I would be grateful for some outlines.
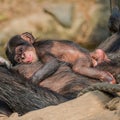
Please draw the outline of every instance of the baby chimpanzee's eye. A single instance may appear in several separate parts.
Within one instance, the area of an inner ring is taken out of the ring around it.
[[[19,50],[19,52],[23,52],[23,47],[20,47]]]
[[[17,61],[19,64],[21,60],[20,59],[19,57],[17,60]]]
[[[16,62],[20,63],[21,60],[19,56],[17,54],[14,59],[15,59]]]

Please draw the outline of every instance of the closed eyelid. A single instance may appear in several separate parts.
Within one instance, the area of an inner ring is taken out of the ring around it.
[[[17,54],[14,59],[15,59],[16,62],[20,62],[19,56]]]

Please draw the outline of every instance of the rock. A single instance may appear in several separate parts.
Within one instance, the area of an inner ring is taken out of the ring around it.
[[[82,96],[70,101],[60,104],[56,106],[50,106],[43,109],[30,112],[22,116],[18,117],[19,116],[15,113],[7,119],[7,117],[5,120],[39,120],[119,120],[119,117],[116,113],[115,115],[115,111],[110,111],[109,109],[105,109],[104,105],[109,102],[112,98],[108,96],[109,95],[103,93],[99,91],[93,91],[95,92],[90,92],[85,94]],[[0,120],[2,120],[1,118]]]
[[[60,25],[63,25],[65,27],[71,27],[72,23],[73,11],[73,6],[74,8],[73,4],[69,3],[65,4],[66,3],[62,4],[52,4],[48,6],[47,6],[44,8],[46,12],[50,14],[60,23],[62,24]]]

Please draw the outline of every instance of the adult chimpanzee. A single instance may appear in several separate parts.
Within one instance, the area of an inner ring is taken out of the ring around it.
[[[106,71],[101,71],[93,67],[95,66],[105,60],[105,61],[109,61],[109,60],[102,50],[99,49],[94,52],[91,53],[91,54],[85,49],[81,47],[77,44],[71,41],[65,40],[44,40],[36,42],[33,41],[35,40],[31,33],[22,33],[24,34],[14,36],[9,40],[6,51],[6,54],[8,58],[13,64],[18,63],[32,63],[37,61],[40,60],[45,64],[43,68],[38,71],[32,76],[31,81],[36,84],[40,84],[38,83],[53,73],[58,69],[60,62],[64,62],[69,64],[72,68],[73,71],[80,74],[90,77],[99,79],[103,81],[106,81],[112,84],[117,83],[112,75],[112,74]],[[95,54],[98,53],[98,55]]]
[[[52,105],[56,105],[66,101],[68,100],[59,94],[57,94],[57,93],[40,86],[39,87],[36,85],[31,84],[25,80],[22,76],[16,73],[11,71],[12,70],[7,69],[0,65],[0,100],[0,113],[4,114],[9,115],[13,112],[17,112],[21,115],[22,115],[30,111],[43,108]],[[8,104],[10,107],[10,108],[7,106]],[[7,105],[5,104],[6,102],[7,104]],[[11,107],[11,111],[10,109]]]
[[[114,34],[98,46],[97,48],[100,49],[102,48],[105,52],[118,52],[116,51],[120,50],[120,11],[118,7],[114,7],[112,11],[112,13],[109,19],[109,24],[108,25],[110,32],[114,33],[116,34]]]

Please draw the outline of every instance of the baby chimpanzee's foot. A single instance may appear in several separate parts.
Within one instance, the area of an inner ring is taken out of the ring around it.
[[[116,84],[116,81],[112,74],[108,72],[106,72],[106,75],[102,77],[102,81],[105,81],[111,84]]]

